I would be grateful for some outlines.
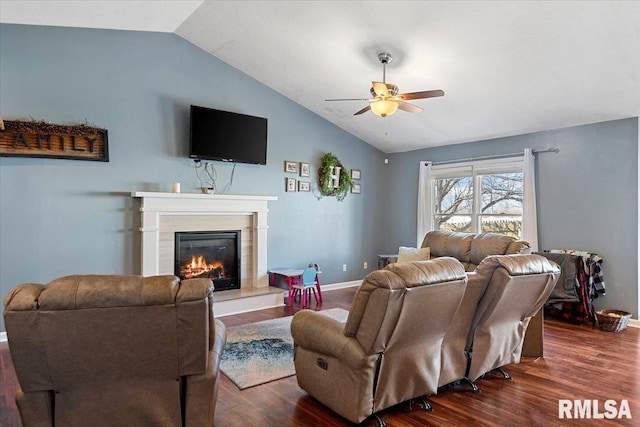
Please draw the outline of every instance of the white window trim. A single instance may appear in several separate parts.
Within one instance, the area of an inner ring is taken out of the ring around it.
[[[434,187],[433,183],[436,179],[472,176],[474,180],[474,202],[473,213],[471,214],[472,220],[472,232],[477,233],[478,223],[481,199],[475,196],[475,189],[480,188],[481,182],[481,175],[510,172],[518,172],[522,173],[524,169],[524,161],[523,156],[518,156],[501,158],[497,159],[470,161],[443,164],[441,165],[434,164],[431,168],[431,181],[425,190],[428,191],[428,197],[426,198],[429,202],[427,216],[427,220],[428,230],[434,230],[434,221],[433,200],[435,200]]]

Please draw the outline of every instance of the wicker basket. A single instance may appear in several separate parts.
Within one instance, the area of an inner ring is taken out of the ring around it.
[[[604,309],[596,312],[596,314],[600,329],[611,332],[620,332],[626,328],[631,317],[631,313],[625,311],[609,309]]]

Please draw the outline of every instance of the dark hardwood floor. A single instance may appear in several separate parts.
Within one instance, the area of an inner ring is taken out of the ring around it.
[[[382,417],[390,427],[423,426],[551,426],[559,425],[576,426],[636,426],[640,417],[640,329],[630,328],[619,333],[605,332],[589,326],[577,326],[562,322],[545,319],[545,357],[540,359],[523,359],[519,365],[511,365],[506,368],[513,378],[510,382],[495,375],[478,381],[481,393],[449,390],[428,399],[434,410],[430,414],[415,405],[410,409],[408,404],[399,405],[383,412]],[[241,391],[223,375],[215,415],[216,426],[347,426],[352,425],[317,402],[298,387],[294,376]],[[560,399],[599,400],[599,414],[605,413],[604,400],[614,399],[619,407],[623,400],[628,401],[632,419],[558,419]],[[0,427],[21,426],[13,395],[18,385],[10,358],[7,343],[0,343]],[[243,324],[294,314],[300,307],[296,305],[291,308],[283,307],[220,318],[228,326]],[[337,307],[349,309],[355,288],[324,292],[322,310]],[[362,425],[375,426],[376,422],[369,418]]]

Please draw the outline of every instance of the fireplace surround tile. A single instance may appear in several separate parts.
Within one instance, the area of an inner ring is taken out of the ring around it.
[[[268,288],[267,255],[267,225],[268,202],[277,200],[276,196],[252,196],[143,192],[132,192],[132,197],[141,199],[142,266],[142,275],[174,274],[174,266],[175,232],[212,231],[241,230],[241,289]]]

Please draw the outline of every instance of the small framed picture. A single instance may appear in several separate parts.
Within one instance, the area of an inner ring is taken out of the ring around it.
[[[284,171],[288,173],[298,173],[298,164],[297,162],[289,161],[285,161],[284,167]]]
[[[301,192],[310,192],[311,188],[311,183],[309,182],[299,181],[298,184],[298,191]]]
[[[360,180],[361,178],[361,171],[358,169],[351,169],[351,178],[354,180]]]
[[[301,162],[300,165],[300,176],[303,177],[310,177],[310,165],[309,163]]]
[[[353,185],[351,189],[351,193],[358,194],[362,193],[361,192],[361,184],[353,184]]]
[[[297,180],[293,178],[285,178],[286,184],[286,191],[289,192],[296,192],[297,184]]]

